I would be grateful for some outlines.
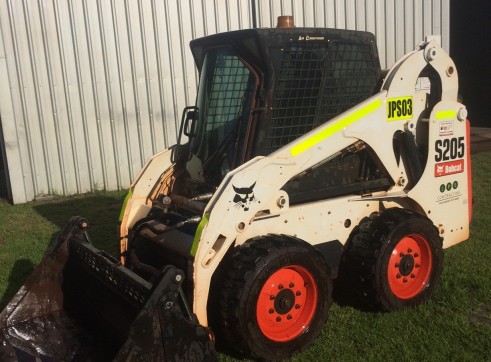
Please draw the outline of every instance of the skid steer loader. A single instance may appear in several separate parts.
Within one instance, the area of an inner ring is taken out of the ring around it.
[[[214,360],[214,337],[253,358],[281,360],[307,347],[320,333],[332,301],[332,279],[345,279],[362,302],[389,312],[423,303],[434,293],[441,273],[444,249],[468,238],[472,203],[468,121],[466,109],[457,99],[458,77],[454,63],[435,41],[424,41],[387,71],[381,71],[374,36],[367,32],[329,29],[282,27],[274,29],[242,30],[195,39],[190,45],[200,76],[196,105],[184,109],[177,145],[152,157],[133,182],[121,213],[120,236],[121,255],[118,260],[96,249],[90,242],[87,220],[74,216],[48,249],[41,264],[0,316],[1,359],[77,360]]]

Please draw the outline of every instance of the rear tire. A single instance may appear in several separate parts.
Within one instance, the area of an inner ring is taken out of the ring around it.
[[[331,295],[332,289],[328,268],[321,255],[310,245],[302,241],[280,236],[269,235],[251,240],[236,249],[222,288],[219,306],[219,322],[221,334],[231,346],[240,352],[248,354],[255,358],[270,360],[284,359],[305,348],[318,336],[327,319],[328,311],[332,301]]]
[[[413,212],[401,209],[390,209],[379,214],[375,213],[363,219],[353,233],[347,249],[343,265],[344,279],[347,280],[353,291],[362,301],[366,305],[387,311],[394,311],[418,305],[431,297],[435,290],[442,272],[443,260],[442,242],[437,229],[428,218]]]

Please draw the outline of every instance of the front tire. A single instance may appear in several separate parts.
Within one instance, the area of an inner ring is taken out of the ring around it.
[[[222,335],[234,348],[255,358],[270,360],[284,359],[305,348],[318,336],[327,319],[328,311],[332,301],[331,295],[332,289],[328,268],[321,255],[310,245],[300,240],[279,236],[269,235],[248,241],[237,249],[226,275],[221,294],[219,323],[221,327]]]
[[[347,279],[354,292],[360,299],[366,305],[387,311],[394,311],[415,306],[429,299],[436,289],[442,270],[443,262],[442,239],[439,235],[438,230],[428,218],[413,212],[401,209],[390,209],[379,214],[375,213],[368,217],[363,219],[353,233],[347,249],[343,267],[343,271],[347,274]]]

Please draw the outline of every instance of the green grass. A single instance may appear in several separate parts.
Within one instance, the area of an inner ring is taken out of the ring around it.
[[[335,304],[331,308],[329,320],[320,336],[308,350],[294,357],[292,361],[414,361],[488,361],[491,346],[491,244],[488,239],[491,229],[491,151],[472,156],[473,166],[475,203],[470,240],[445,250],[444,270],[437,292],[431,300],[416,308],[395,313],[373,313]],[[46,247],[71,215],[84,215],[91,223],[90,231],[94,244],[116,255],[118,249],[117,240],[117,221],[120,207],[124,198],[124,192],[106,192],[14,206],[0,200],[0,305],[1,309],[6,305],[41,258]],[[220,360],[235,361],[231,356],[220,354]]]

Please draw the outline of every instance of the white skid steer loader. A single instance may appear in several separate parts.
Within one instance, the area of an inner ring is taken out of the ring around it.
[[[436,41],[423,42],[384,73],[380,68],[374,36],[368,32],[329,29],[281,27],[274,29],[250,29],[208,36],[191,42],[191,48],[201,77],[195,106],[184,109],[178,144],[150,159],[131,186],[121,214],[121,257],[119,261],[91,246],[85,219],[75,216],[46,253],[39,267],[0,316],[1,360],[14,360],[24,356],[70,360],[215,360],[214,337],[255,358],[281,360],[307,347],[320,333],[332,301],[332,279],[345,280],[364,304],[391,312],[419,304],[434,294],[442,269],[443,249],[468,239],[472,205],[469,124],[465,106],[458,101],[458,76],[454,63]]]

